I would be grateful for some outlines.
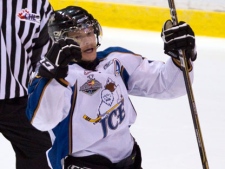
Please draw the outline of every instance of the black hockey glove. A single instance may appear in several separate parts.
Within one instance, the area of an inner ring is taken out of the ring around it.
[[[177,67],[181,68],[181,64],[180,62],[178,49],[179,51],[180,49],[185,51],[186,59],[188,63],[188,70],[190,71],[192,70],[192,66],[191,61],[192,61],[196,60],[197,56],[197,53],[195,47],[195,36],[193,31],[191,27],[186,23],[182,21],[179,22],[177,26],[173,26],[173,24],[171,20],[168,20],[164,23],[162,31],[161,36],[164,42],[164,53],[172,57],[172,59],[176,66],[179,66]]]
[[[82,56],[80,47],[79,46],[74,40],[70,39],[60,39],[59,41],[55,42],[49,51],[46,55],[45,58],[40,61],[41,66],[40,66],[38,74],[39,75],[43,77],[50,78],[56,78],[56,79],[60,78],[64,78],[67,76],[68,68],[68,64],[72,62],[76,62],[80,61]]]

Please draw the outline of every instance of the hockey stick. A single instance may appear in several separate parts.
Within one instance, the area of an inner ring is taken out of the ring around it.
[[[102,116],[98,116],[97,118],[93,119],[88,116],[85,114],[83,117],[84,119],[95,124],[96,123],[98,123],[102,118]],[[118,107],[119,107],[119,106],[124,100],[123,99],[118,103],[116,104],[104,113],[104,114],[108,114]]]
[[[209,169],[208,163],[205,150],[202,136],[199,122],[198,117],[196,106],[193,93],[190,79],[188,71],[188,66],[184,50],[179,50],[179,58],[181,63],[183,75],[184,76],[185,86],[186,88],[189,101],[190,109],[191,109],[192,117],[194,125],[196,136],[198,144],[200,155],[202,163],[203,169]],[[170,8],[170,12],[174,27],[175,26],[178,24],[177,12],[176,11],[174,0],[168,0],[169,8]]]

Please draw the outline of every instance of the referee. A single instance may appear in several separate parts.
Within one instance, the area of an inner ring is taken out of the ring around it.
[[[0,22],[1,26],[0,39],[0,43],[1,47],[0,52],[0,131],[11,143],[16,155],[16,169],[48,169],[48,166],[45,153],[51,146],[49,134],[41,132],[32,127],[26,116],[25,112],[27,103],[27,86],[32,72],[36,69],[38,61],[44,56],[51,45],[51,42],[47,30],[47,22],[49,17],[52,12],[52,7],[47,0],[1,0],[0,3]],[[7,153],[1,151],[0,153]]]

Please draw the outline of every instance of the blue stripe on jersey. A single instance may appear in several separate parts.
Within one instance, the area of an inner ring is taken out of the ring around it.
[[[62,121],[53,129],[52,130],[55,136],[56,137],[52,146],[52,147],[48,153],[48,158],[50,162],[53,169],[62,169],[61,160],[68,156],[70,152],[70,140],[71,134],[69,133],[70,131],[71,125],[70,121],[72,117],[71,113],[73,113],[73,109],[71,109],[70,112],[64,120]],[[72,87],[73,93],[75,92],[76,88],[77,87]],[[73,103],[75,98],[72,97],[71,100],[71,104]]]
[[[31,84],[28,85],[28,93],[29,97],[27,105],[26,114],[29,120],[31,121],[34,115],[34,113],[39,103],[39,99],[41,98],[41,95],[45,87],[48,83],[49,81],[50,83],[50,79],[44,78],[34,78]]]
[[[123,67],[121,70],[120,74],[122,79],[123,79],[123,81],[127,89],[128,89],[128,85],[129,75],[125,68]]]
[[[136,54],[131,51],[121,47],[110,47],[108,48],[103,51],[97,52],[97,58],[101,60],[102,59],[103,59],[109,55],[111,53],[116,52],[127,53]],[[121,70],[120,74],[127,89],[128,89],[128,85],[129,75],[127,71],[123,66],[121,69]]]
[[[53,169],[62,169],[61,160],[62,159],[66,157],[69,153],[69,126],[70,114],[61,122],[52,130],[56,138],[53,144],[51,149],[48,153],[48,158],[51,164]]]
[[[130,53],[135,54],[133,52],[124,48],[120,47],[110,47],[108,48],[103,51],[101,51],[97,52],[97,57],[100,59],[102,59],[108,56],[110,53],[115,52],[117,52]]]

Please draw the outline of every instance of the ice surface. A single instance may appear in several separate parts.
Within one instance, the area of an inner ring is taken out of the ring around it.
[[[137,121],[131,128],[132,133],[142,149],[143,161],[143,169],[201,169],[202,166],[195,134],[187,96],[171,100],[158,100],[146,98],[134,97],[130,96],[137,111],[138,115]],[[225,169],[225,87],[225,39],[204,37],[196,37],[198,57],[195,63],[195,78],[193,86],[193,90],[197,107],[199,120],[204,142],[209,165],[210,169]],[[160,36],[160,32],[153,32],[119,29],[103,27],[103,34],[102,45],[99,50],[103,49],[109,46],[121,46],[140,54],[152,60],[165,60],[169,57],[163,54],[163,44]],[[0,167],[6,169],[15,169],[15,155],[10,144],[4,137],[0,135]]]

